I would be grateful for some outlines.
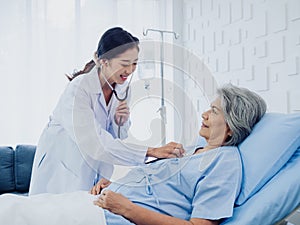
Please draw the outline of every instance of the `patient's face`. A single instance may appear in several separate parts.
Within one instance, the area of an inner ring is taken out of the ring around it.
[[[220,98],[218,98],[212,102],[209,110],[208,110],[202,114],[202,119],[203,119],[201,128],[199,132],[199,134],[205,138],[208,144],[212,147],[217,147],[223,145],[226,139],[230,132],[230,131],[225,121],[223,112],[221,106],[221,102]]]

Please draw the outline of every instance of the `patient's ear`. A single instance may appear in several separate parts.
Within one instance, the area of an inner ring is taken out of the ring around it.
[[[227,139],[232,137],[233,133],[228,124],[226,122],[226,133]]]
[[[232,137],[233,133],[230,129],[227,134],[229,137]]]
[[[232,138],[233,132],[228,128],[227,134],[226,141],[228,141]]]

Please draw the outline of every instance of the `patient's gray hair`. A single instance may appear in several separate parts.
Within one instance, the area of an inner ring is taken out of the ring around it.
[[[265,101],[257,94],[245,88],[238,87],[231,84],[227,84],[217,90],[217,94],[218,94],[221,100],[221,106],[224,114],[225,120],[232,132],[232,136],[225,141],[224,145],[237,145],[243,141],[251,132],[255,124],[259,121],[266,111],[267,106]]]

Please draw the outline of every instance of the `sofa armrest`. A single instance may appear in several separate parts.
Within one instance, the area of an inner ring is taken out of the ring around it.
[[[14,151],[12,147],[1,146],[0,149],[0,194],[3,193],[11,192],[15,190],[14,168]]]
[[[32,145],[18,145],[15,150],[11,147],[0,146],[0,194],[7,193],[27,193],[29,190],[30,181],[31,177],[32,166],[35,154],[36,146]]]
[[[28,192],[30,183],[32,167],[33,162],[36,148],[36,146],[30,145],[17,145],[15,151],[14,169],[15,181],[15,191],[20,192]]]

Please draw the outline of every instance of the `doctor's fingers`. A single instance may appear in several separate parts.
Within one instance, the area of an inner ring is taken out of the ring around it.
[[[129,110],[118,110],[115,112],[115,116],[118,117],[122,116],[123,117],[128,118],[130,114]]]
[[[123,122],[126,117],[126,121],[127,120],[130,114],[131,113],[127,111],[123,111],[119,112],[121,111],[116,111],[115,115],[116,117],[117,118],[122,117]]]
[[[181,154],[180,156],[180,151],[171,146],[166,145],[161,147],[160,147],[155,150],[155,153],[156,151],[155,157],[160,158],[174,158],[183,156]]]
[[[129,114],[116,114],[115,119],[115,120],[117,124],[121,123],[122,124],[126,122],[129,118]]]
[[[122,108],[117,108],[115,114],[118,115],[129,115],[130,113],[129,108],[124,108],[120,109]]]
[[[167,154],[166,158],[180,158],[184,156],[183,152],[182,154],[181,151],[178,149],[172,149],[168,151],[168,156]]]
[[[116,114],[130,114],[129,108],[124,108],[126,109],[116,109]]]
[[[183,145],[179,143],[175,142],[170,142],[166,145],[171,146],[175,148],[182,149],[183,149]]]
[[[167,144],[168,147],[169,145],[172,151],[172,155],[173,154],[177,157],[183,157],[183,156],[185,152],[184,148],[183,148],[182,144],[174,142],[171,142]]]
[[[119,105],[116,107],[119,109],[123,109],[128,108],[129,110],[129,108],[126,101],[122,101],[124,102],[119,102]]]
[[[173,155],[175,155],[177,157],[183,157],[184,156],[185,150],[183,149],[175,148],[173,151]]]

